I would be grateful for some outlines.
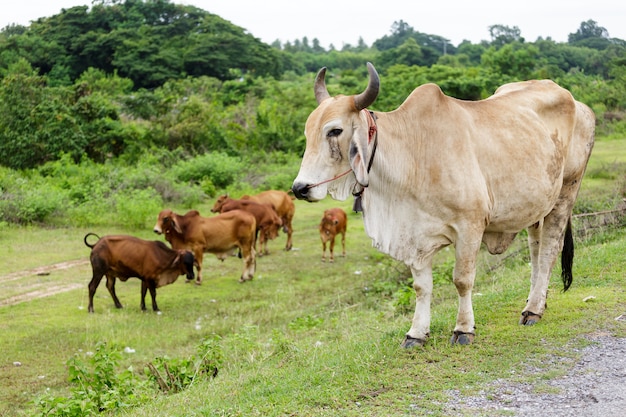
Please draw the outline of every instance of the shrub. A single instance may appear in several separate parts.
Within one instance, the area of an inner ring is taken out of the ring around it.
[[[118,216],[119,223],[125,227],[138,229],[146,227],[148,222],[153,221],[160,210],[162,206],[162,200],[153,188],[148,188],[143,190],[132,190],[127,193],[117,195],[116,200],[116,209]]]
[[[216,377],[219,369],[223,361],[223,355],[218,336],[214,336],[203,340],[201,344],[197,347],[197,355],[185,359],[160,357],[147,365],[146,374],[153,382],[157,384],[160,390],[165,393],[172,393],[179,392],[189,387],[198,377]]]
[[[76,355],[68,360],[69,378],[70,382],[73,386],[69,397],[55,397],[48,392],[37,400],[42,416],[62,416],[73,417],[95,415],[107,410],[117,410],[135,405],[141,402],[146,384],[143,382],[128,369],[120,373],[117,372],[118,364],[121,358],[121,351],[102,342],[98,342],[94,354]]]
[[[209,179],[218,188],[225,188],[236,181],[239,177],[244,165],[240,158],[232,157],[222,153],[208,153],[186,161],[179,162],[172,167],[172,173],[178,180],[186,182],[198,184]]]
[[[67,198],[67,194],[62,190],[54,186],[48,185],[43,183],[39,184],[37,180],[32,180],[21,177],[12,186],[0,188],[0,217],[5,221],[12,223],[21,224],[42,223],[46,221],[50,215],[66,206]]]

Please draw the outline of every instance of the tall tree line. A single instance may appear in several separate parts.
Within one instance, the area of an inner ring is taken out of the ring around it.
[[[266,45],[243,29],[197,7],[173,4],[166,0],[100,0],[91,6],[72,7],[52,17],[40,18],[27,27],[12,25],[0,30],[0,165],[16,169],[32,168],[67,155],[77,161],[86,158],[100,163],[114,157],[132,158],[155,149],[178,150],[189,156],[218,151],[233,155],[263,154],[269,152],[302,153],[304,137],[301,131],[308,113],[316,106],[311,91],[313,73],[325,65],[332,71],[328,81],[331,92],[359,92],[367,81],[364,62],[374,62],[385,84],[385,93],[376,101],[377,110],[391,110],[400,104],[414,87],[427,82],[437,82],[448,95],[473,100],[488,96],[503,82],[532,78],[553,78],[571,91],[579,99],[592,106],[601,120],[619,121],[626,107],[626,42],[608,37],[608,31],[589,19],[562,44],[547,38],[527,43],[518,29],[495,24],[490,29],[491,41],[475,44],[465,41],[456,47],[440,36],[420,33],[402,21],[395,22],[390,33],[369,46],[361,41],[355,46],[324,50],[316,39]]]

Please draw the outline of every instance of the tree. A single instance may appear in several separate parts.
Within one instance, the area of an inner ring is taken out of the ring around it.
[[[471,65],[480,65],[482,55],[487,48],[484,44],[473,44],[469,41],[465,40],[458,46],[457,53],[462,54],[467,56]]]
[[[515,42],[524,42],[524,38],[521,37],[521,33],[520,29],[516,26],[511,27],[504,25],[493,25],[489,27],[489,31],[491,38],[491,44],[497,48],[499,48],[507,44]]]
[[[608,39],[609,35],[607,29],[598,25],[594,20],[588,20],[581,23],[579,29],[574,33],[570,33],[568,36],[568,43],[573,44],[578,42],[584,40],[592,38],[603,38]]]
[[[386,35],[379,39],[374,42],[373,46],[380,51],[384,51],[393,48],[397,47],[403,44],[414,32],[413,28],[402,20],[393,22],[391,29],[391,35]]]
[[[26,60],[22,59],[10,66],[0,85],[0,164],[15,169],[33,168],[41,164],[58,158],[64,153],[71,155],[76,160],[80,158],[86,145],[86,139],[69,103],[70,90],[61,87],[57,88],[47,87],[45,78],[37,74]]]
[[[381,54],[381,61],[383,65],[402,64],[410,66],[413,65],[419,65],[423,57],[422,49],[413,38],[407,38],[403,44],[396,48],[385,51]]]
[[[188,76],[215,76],[224,80],[232,78],[232,70],[263,75],[276,75],[282,72],[282,60],[278,59],[277,50],[255,38],[243,29],[219,17],[192,6],[178,5],[166,0],[95,0],[92,8],[81,6],[64,9],[58,14],[48,18],[41,18],[23,30],[19,28],[9,28],[5,33],[0,31],[0,67],[6,67],[22,56],[42,75],[49,75],[54,85],[69,85],[90,67],[101,69],[112,75],[117,70],[119,74],[132,79],[135,88],[153,88],[161,85],[168,80]],[[315,49],[310,47],[305,37],[305,45],[308,50]]]
[[[533,45],[527,45],[518,42],[505,45],[499,49],[492,47],[485,52],[482,56],[482,64],[494,72],[508,76],[514,79],[521,80],[532,78],[533,73],[539,53],[539,49]]]

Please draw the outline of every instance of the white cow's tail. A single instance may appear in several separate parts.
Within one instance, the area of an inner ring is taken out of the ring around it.
[[[572,269],[574,256],[574,244],[572,232],[571,221],[571,216],[567,224],[565,231],[564,241],[563,248],[561,256],[561,264],[562,270],[561,275],[564,287],[564,292],[568,290],[572,283],[573,279]]]

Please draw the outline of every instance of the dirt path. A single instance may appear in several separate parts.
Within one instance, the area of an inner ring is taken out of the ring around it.
[[[35,268],[27,270],[14,272],[9,274],[0,275],[0,288],[5,287],[17,293],[4,298],[0,298],[0,307],[5,306],[12,305],[73,290],[83,287],[84,283],[75,282],[53,283],[38,280],[28,279],[31,277],[45,277],[53,273],[88,264],[90,260],[74,260]]]
[[[545,369],[529,369],[528,382],[514,382],[503,380],[496,380],[483,389],[479,396],[466,397],[457,391],[452,393],[453,400],[450,404],[450,416],[479,416],[486,417],[508,415],[524,417],[602,417],[623,415],[626,408],[626,338],[617,338],[605,333],[588,336],[593,345],[574,351],[580,355],[575,362],[568,364],[569,371],[564,376],[551,379],[544,379],[536,377],[557,362],[561,363],[570,359],[554,358],[544,364]],[[626,324],[626,316],[621,316],[615,319]]]

